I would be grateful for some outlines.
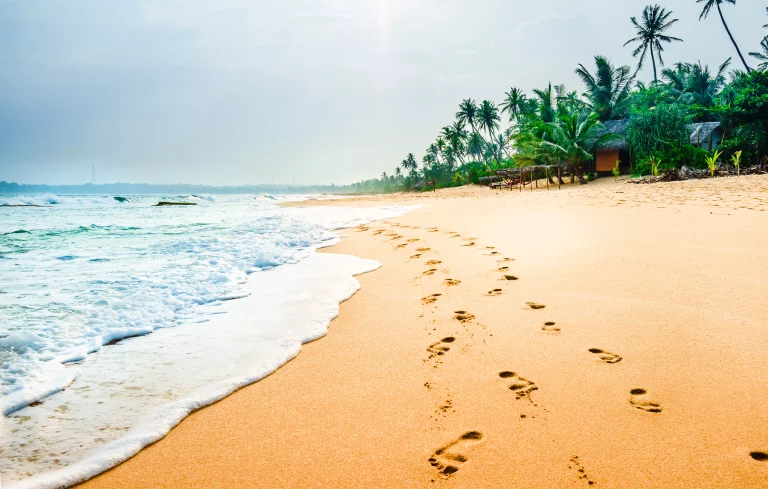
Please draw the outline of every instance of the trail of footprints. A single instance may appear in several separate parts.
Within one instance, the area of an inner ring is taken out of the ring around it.
[[[429,459],[430,464],[445,478],[457,472],[467,461],[472,448],[482,441],[483,435],[477,431],[469,431],[447,445],[437,449]],[[503,371],[497,374],[517,400],[531,400],[531,394],[540,388],[536,383],[512,371]],[[636,409],[648,413],[662,413],[662,406],[651,398],[644,388],[632,388],[629,393],[629,405]],[[437,368],[441,358],[446,357],[458,339],[454,335],[445,337],[427,346],[428,357],[425,361],[437,360],[433,368]],[[493,271],[501,274],[498,280],[510,282],[519,281],[518,277],[509,273],[509,263],[514,262],[514,258],[503,257],[496,261],[500,266]],[[616,364],[623,360],[622,356],[597,348],[591,348],[587,351],[604,364]],[[596,484],[586,474],[577,456],[570,459],[569,467],[577,472],[580,478],[590,485]],[[461,247],[477,247],[477,238],[463,238],[460,233],[445,230],[444,234],[451,238],[461,238],[465,243]],[[453,318],[463,324],[471,323],[476,319],[473,314],[463,310],[456,310]],[[554,321],[546,321],[540,330],[549,334],[561,334],[561,329]],[[443,293],[435,293],[421,298],[423,306],[432,305],[443,297]],[[768,453],[759,451],[749,453],[752,459],[762,462],[768,462]],[[432,250],[428,246],[417,249],[410,259],[418,259]],[[526,302],[526,309],[535,311],[546,309],[545,305],[534,302]],[[498,257],[500,253],[492,246],[487,246],[483,248],[486,256]],[[503,288],[493,288],[484,295],[491,297],[503,295]],[[449,278],[442,284],[447,287],[455,287],[461,284],[460,280]],[[430,260],[425,263],[429,268],[443,264],[441,260]],[[384,235],[392,240],[399,240],[404,238],[395,232]],[[451,401],[447,408],[442,401],[438,411],[444,412],[448,409],[455,410]],[[421,274],[430,277],[437,272],[437,268],[430,268]],[[381,235],[386,233],[386,229],[374,229],[373,235]],[[426,230],[429,234],[441,232],[439,228],[433,227]],[[434,382],[424,382],[427,389],[432,390]],[[407,243],[420,242],[418,238],[405,239]],[[370,231],[368,226],[360,226],[357,231]],[[392,224],[398,228],[410,228],[410,226]],[[405,248],[408,244],[399,244],[396,249]]]

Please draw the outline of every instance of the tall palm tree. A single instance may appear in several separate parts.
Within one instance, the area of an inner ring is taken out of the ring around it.
[[[492,101],[484,100],[481,104],[478,111],[478,126],[489,134],[489,140],[493,141],[495,138],[495,132],[499,127],[500,118],[498,110],[496,106]]]
[[[741,52],[724,18],[721,8],[721,3],[727,3],[736,4],[736,0],[695,0],[698,4],[704,2],[704,6],[700,16],[700,20],[708,16],[713,7],[716,7],[723,25],[740,58],[748,74],[751,70]]]
[[[595,59],[597,70],[594,77],[581,63],[576,71],[586,86],[585,96],[589,101],[587,107],[592,111],[598,114],[600,121],[606,121],[626,117],[628,113],[628,103],[631,92],[631,85],[634,79],[629,66],[614,67],[606,57],[596,55]]]
[[[401,166],[409,175],[413,176],[418,168],[418,164],[415,157],[413,153],[409,153],[406,158],[401,164]]]
[[[501,113],[509,113],[509,121],[519,123],[520,116],[525,111],[527,103],[527,97],[520,88],[512,87],[509,92],[505,92],[505,98],[501,106]]]
[[[719,67],[718,72],[714,74],[710,71],[708,66],[704,66],[700,63],[675,63],[675,69],[663,69],[662,76],[667,82],[667,89],[681,101],[687,104],[696,104],[705,107],[710,107],[714,105],[715,98],[726,83],[726,71],[729,67],[731,62],[730,58]]]
[[[648,6],[645,7],[640,23],[636,17],[631,17],[631,21],[636,29],[636,36],[625,43],[624,46],[635,43],[640,43],[633,53],[633,57],[640,56],[635,75],[642,69],[647,55],[650,51],[650,56],[652,61],[654,74],[654,83],[658,83],[657,72],[656,59],[654,55],[654,50],[659,59],[659,63],[663,68],[664,64],[662,54],[664,50],[662,43],[670,43],[674,41],[682,42],[682,39],[664,34],[678,19],[671,19],[672,11],[667,12],[666,10],[658,5]]]
[[[477,126],[480,121],[479,118],[479,110],[477,105],[473,99],[464,99],[459,107],[459,110],[456,114],[457,121],[462,125],[468,124],[472,130],[470,138],[474,144],[476,150],[479,146],[480,151],[472,154],[480,154],[483,158],[486,165],[491,168],[484,150],[485,142],[481,135],[477,132]],[[469,148],[470,144],[468,140],[467,145]]]
[[[556,113],[556,97],[553,91],[553,87],[551,83],[544,89],[533,89],[534,94],[538,99],[538,115],[540,120],[547,123],[554,121]]]

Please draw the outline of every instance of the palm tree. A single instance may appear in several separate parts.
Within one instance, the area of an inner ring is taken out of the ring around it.
[[[674,41],[683,42],[680,38],[665,35],[664,32],[668,30],[678,19],[669,19],[673,12],[668,12],[663,8],[658,5],[650,6],[645,7],[642,17],[642,21],[639,23],[636,17],[631,17],[631,21],[636,29],[636,36],[625,43],[624,46],[634,43],[640,43],[633,53],[633,57],[641,56],[640,57],[635,75],[642,69],[647,55],[650,51],[650,56],[652,61],[654,74],[654,83],[658,83],[656,60],[654,53],[658,56],[660,65],[664,66],[662,55],[664,48],[662,43],[670,43]]]
[[[762,52],[750,52],[749,55],[761,62],[757,67],[762,71],[768,70],[768,36],[762,40],[761,45]]]
[[[752,57],[757,59],[760,63],[758,67],[762,72],[768,69],[768,35],[761,41],[761,46],[762,52],[751,52],[748,54]],[[768,28],[768,24],[763,26],[764,28]],[[768,14],[768,7],[766,7],[766,11]]]
[[[415,173],[418,166],[418,164],[413,153],[409,153],[406,159],[401,163],[401,167],[411,176]]]
[[[568,113],[561,113],[554,122],[547,124],[549,138],[535,138],[539,150],[567,163],[571,169],[572,174],[575,173],[578,177],[581,184],[586,183],[583,175],[584,171],[582,162],[592,159],[596,147],[603,143],[618,137],[608,131],[600,135],[602,127],[596,114],[584,115],[582,111],[575,110]]]
[[[479,108],[478,115],[478,123],[479,127],[487,132],[491,141],[494,140],[495,131],[499,128],[500,117],[496,106],[492,101],[484,100]]]
[[[482,149],[485,145],[485,141],[479,134],[476,127],[479,122],[479,110],[474,100],[472,99],[464,99],[460,105],[459,110],[456,114],[457,121],[462,125],[469,124],[472,130],[472,134],[469,139],[474,139],[475,149],[478,149],[478,143],[480,150],[476,153],[469,152],[472,154],[479,154],[483,156],[484,161],[489,168],[491,168],[485,153]]]
[[[707,17],[713,7],[716,6],[718,12],[723,25],[740,58],[748,73],[752,70],[747,64],[724,18],[721,8],[721,4],[725,2],[726,3],[736,4],[736,0],[695,0],[698,4],[704,2],[704,6],[700,16],[700,20]]]
[[[536,89],[533,90],[534,94],[538,99],[538,115],[540,120],[547,123],[555,121],[556,111],[555,107],[556,103],[556,98],[553,92],[553,85],[550,83],[544,90]]]
[[[598,114],[600,121],[604,121],[627,117],[628,112],[628,103],[631,92],[631,85],[634,79],[629,66],[622,66],[616,69],[604,56],[595,56],[597,70],[594,77],[581,63],[576,71],[586,86],[587,90],[585,96],[589,101],[588,108]]]
[[[521,89],[513,87],[507,92],[505,92],[505,97],[504,101],[501,105],[501,113],[509,113],[509,121],[519,123],[520,116],[525,111],[527,103],[527,98]]]
[[[725,72],[729,68],[731,61],[730,57],[719,68],[716,74],[711,73],[708,66],[703,66],[699,63],[676,63],[674,69],[666,69],[662,71],[662,76],[667,82],[667,89],[681,101],[687,104],[696,104],[705,107],[710,107],[714,105],[714,100],[726,82]]]

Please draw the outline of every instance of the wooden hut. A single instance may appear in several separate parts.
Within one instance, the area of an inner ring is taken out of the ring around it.
[[[601,138],[604,134],[611,133],[621,137],[614,140],[606,142],[598,147],[595,153],[594,170],[599,173],[610,173],[614,168],[617,161],[620,161],[620,170],[625,173],[630,167],[631,163],[628,145],[625,139],[626,131],[628,124],[628,119],[608,121],[603,123],[604,129],[599,135]]]

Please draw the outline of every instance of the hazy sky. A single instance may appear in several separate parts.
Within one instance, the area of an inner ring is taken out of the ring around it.
[[[98,182],[247,184],[268,183],[346,183],[392,171],[409,151],[420,158],[441,127],[453,121],[458,103],[466,97],[499,101],[512,85],[529,90],[552,81],[583,90],[573,70],[579,62],[591,67],[594,54],[605,54],[616,64],[634,64],[630,48],[621,47],[634,33],[628,17],[641,14],[645,0],[219,0],[0,0],[0,180],[34,183],[81,183],[90,181],[91,165],[96,164]],[[701,61],[714,67],[733,55],[736,68],[740,66],[716,12],[699,23],[700,5],[693,0],[661,0],[681,20],[670,33],[686,41],[669,47],[664,61]],[[743,52],[757,50],[768,22],[763,1],[743,0],[722,7]],[[650,69],[640,76],[649,81]]]

